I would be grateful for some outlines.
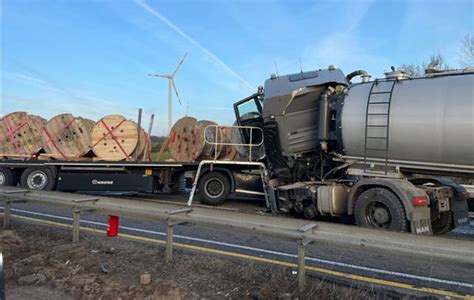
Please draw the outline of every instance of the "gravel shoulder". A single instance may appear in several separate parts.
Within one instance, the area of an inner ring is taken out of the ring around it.
[[[292,269],[266,264],[255,263],[195,252],[180,250],[176,250],[173,262],[166,265],[164,257],[164,248],[146,243],[82,233],[81,242],[74,244],[70,243],[70,230],[20,222],[14,222],[14,230],[0,230],[0,250],[3,254],[5,267],[7,299],[200,299],[204,298],[219,299],[223,298],[254,299],[282,298],[289,299],[297,297],[297,275]],[[305,295],[299,298],[360,299],[385,299],[387,295],[360,287],[343,285],[309,276]],[[146,273],[150,274],[151,282],[145,285],[140,284],[140,276]]]

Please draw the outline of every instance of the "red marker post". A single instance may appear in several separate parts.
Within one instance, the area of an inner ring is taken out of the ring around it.
[[[108,220],[107,236],[110,237],[115,237],[118,235],[119,227],[119,216],[109,215]]]

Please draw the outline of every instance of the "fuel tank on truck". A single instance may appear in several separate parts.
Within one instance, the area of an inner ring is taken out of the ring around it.
[[[436,74],[427,77],[412,79],[384,79],[350,86],[345,98],[341,117],[342,133],[342,139],[345,156],[350,157],[387,159],[389,161],[406,161],[415,162],[415,165],[435,167],[441,165],[455,168],[460,167],[474,172],[474,73],[470,71],[444,75]]]

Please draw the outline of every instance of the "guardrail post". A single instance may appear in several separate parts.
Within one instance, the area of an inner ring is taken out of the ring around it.
[[[73,215],[73,237],[72,242],[75,243],[79,242],[80,226],[80,211],[75,209],[74,208]]]
[[[11,201],[9,200],[5,200],[4,212],[3,221],[3,229],[6,229],[10,227],[10,221],[11,215],[10,217],[11,209]]]
[[[24,200],[14,200],[6,199],[5,202],[4,212],[3,225],[3,229],[7,229],[8,228],[11,226],[11,214],[12,204],[15,203],[24,203],[28,201]]]
[[[95,210],[91,209],[78,209],[74,208],[73,213],[73,237],[72,242],[75,243],[79,242],[80,232],[80,214],[83,212],[91,212]]]
[[[170,263],[172,261],[173,251],[173,234],[174,228],[172,223],[170,222],[167,223],[166,240],[165,259],[166,263]]]
[[[300,296],[304,293],[306,285],[305,270],[305,248],[306,244],[303,240],[299,240],[298,243],[298,289]]]
[[[298,247],[298,291],[300,296],[304,293],[306,285],[305,266],[305,246],[306,246],[313,242],[313,240],[307,240],[303,237],[297,241]],[[300,232],[304,233],[310,230],[311,230],[317,226],[317,224],[313,223],[309,223],[297,229]]]
[[[189,208],[185,208],[183,209],[178,209],[166,212],[170,217],[168,218],[166,236],[166,238],[165,259],[166,263],[171,263],[173,256],[173,243],[174,225],[179,225],[187,222],[183,221],[178,221],[174,222],[171,220],[171,216],[176,214],[183,213],[187,213],[192,211],[193,210]]]
[[[22,193],[24,194],[28,193],[28,190],[25,190],[21,189],[19,190],[10,190],[2,191],[2,195],[0,195],[0,200],[3,200],[5,203],[4,211],[3,224],[3,229],[6,229],[10,227],[11,223],[11,213],[12,203],[17,202],[26,202],[26,200],[17,200],[7,199],[7,195],[10,194],[18,194]]]

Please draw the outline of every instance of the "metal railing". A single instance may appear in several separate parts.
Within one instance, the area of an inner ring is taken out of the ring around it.
[[[80,232],[80,217],[82,213],[96,213],[106,215],[126,216],[153,221],[161,220],[167,223],[165,251],[165,258],[167,262],[171,262],[173,255],[173,241],[174,225],[193,224],[218,229],[232,228],[233,231],[269,235],[274,237],[295,240],[298,246],[298,275],[299,291],[304,293],[305,283],[305,247],[314,241],[314,229],[318,226],[313,222],[293,227],[236,218],[232,218],[199,213],[192,209],[140,200],[106,197],[90,197],[83,195],[69,193],[37,191],[8,187],[0,187],[0,200],[4,202],[3,225],[4,229],[11,227],[11,214],[13,203],[38,203],[72,208],[73,221],[72,226],[72,243],[79,242]]]
[[[204,142],[210,145],[214,145],[214,160],[218,160],[219,152],[218,150],[219,146],[229,146],[248,147],[248,154],[249,152],[248,161],[252,161],[252,150],[263,145],[264,139],[263,131],[261,128],[252,126],[230,126],[212,125],[208,125],[204,131]],[[249,139],[250,143],[240,143],[226,142],[222,134],[222,140],[223,141],[219,141],[219,135],[220,137],[219,131],[225,128],[229,128],[231,130],[238,129],[240,133],[242,129],[249,130]],[[253,143],[254,130],[259,130],[261,134],[261,140],[257,143]],[[208,134],[207,133],[210,129],[214,128],[215,135],[214,133],[215,138],[212,142],[207,139]]]
[[[258,234],[296,241],[298,246],[298,276],[300,292],[304,288],[305,280],[305,246],[312,242],[336,244],[340,246],[379,251],[390,251],[405,255],[416,255],[426,258],[436,258],[461,263],[474,264],[474,257],[472,253],[472,241],[466,240],[457,240],[428,236],[421,236],[403,233],[374,230],[345,225],[319,223],[309,222],[305,220],[257,215],[232,211],[220,211],[218,215],[215,210],[201,207],[184,208],[180,205],[165,204],[139,199],[130,199],[98,196],[94,197],[77,194],[58,192],[32,191],[10,187],[0,187],[0,202],[4,201],[3,227],[8,228],[11,224],[11,217],[12,206],[17,203],[32,203],[70,208],[73,216],[72,242],[78,242],[80,231],[80,215],[85,212],[116,216],[137,218],[154,222],[161,220],[167,223],[165,257],[168,262],[172,260],[173,254],[173,232],[174,225],[187,224],[202,226],[214,229],[225,230],[230,234],[234,232],[241,232],[251,234]]]

